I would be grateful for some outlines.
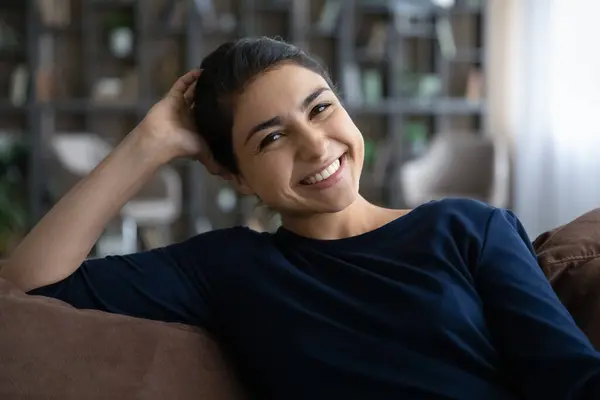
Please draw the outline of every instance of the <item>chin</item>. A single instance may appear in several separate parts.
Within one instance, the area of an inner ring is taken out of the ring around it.
[[[358,193],[348,193],[340,194],[332,198],[320,201],[312,207],[311,213],[334,213],[341,212],[354,203],[358,196]]]
[[[323,198],[318,200],[314,199],[307,200],[300,202],[303,204],[283,204],[280,202],[276,205],[269,206],[281,214],[299,217],[308,217],[320,214],[332,214],[340,212],[344,210],[354,203],[354,201],[358,198],[358,194],[347,192],[343,194],[339,193],[335,196],[331,196],[330,198]]]

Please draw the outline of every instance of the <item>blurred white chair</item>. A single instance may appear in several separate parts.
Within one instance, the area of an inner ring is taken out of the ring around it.
[[[464,197],[480,200],[497,207],[507,207],[510,199],[510,158],[507,144],[503,138],[495,138],[473,133],[448,132],[436,135],[426,153],[421,157],[406,163],[400,168],[399,179],[406,205],[412,208],[431,200],[437,200],[447,197]]]
[[[120,212],[121,224],[120,252],[124,254],[138,251],[138,229],[149,228],[155,228],[159,234],[157,245],[166,245],[172,241],[171,232],[171,225],[181,216],[182,190],[181,177],[173,167],[165,166],[159,170],[154,178],[144,186],[136,196],[123,206]],[[62,170],[73,176],[69,179],[64,173],[56,179],[63,180],[61,186],[69,185],[87,175],[112,151],[112,147],[99,136],[91,133],[60,133],[49,136],[49,144],[51,149]],[[105,195],[110,196],[110,192]],[[114,244],[109,247],[114,248]]]

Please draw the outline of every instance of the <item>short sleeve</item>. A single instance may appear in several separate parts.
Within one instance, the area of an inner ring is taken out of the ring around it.
[[[180,243],[161,248],[138,253],[87,260],[71,275],[65,279],[51,285],[31,290],[28,294],[46,296],[61,300],[81,309],[94,309],[136,317],[169,322],[176,322],[209,328],[211,324],[210,301],[211,291],[204,272],[207,267],[200,262],[204,252],[214,251],[216,245],[210,234],[204,234]]]
[[[567,310],[557,297],[538,264],[531,244],[522,225],[511,211],[496,208],[489,219],[483,247],[475,274],[476,287],[483,302],[491,334],[511,376],[516,379],[526,398],[579,399],[600,399],[600,356],[583,333],[577,326]]]

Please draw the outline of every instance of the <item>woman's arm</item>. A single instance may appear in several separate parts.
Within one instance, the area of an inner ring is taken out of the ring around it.
[[[525,398],[582,399],[600,399],[600,355],[593,347],[585,335],[577,326],[567,310],[557,297],[538,264],[532,247],[523,227],[514,215],[509,211],[498,209],[493,212],[488,223],[483,248],[474,274],[478,292],[482,298],[491,334],[510,375],[517,381]]]
[[[73,273],[87,256],[109,220],[113,218],[123,206],[148,180],[161,164],[147,152],[143,132],[134,131],[88,176],[81,181],[56,204],[52,209],[22,241],[0,273],[2,277],[14,283],[25,291],[59,281]]]
[[[115,216],[126,202],[135,194],[160,166],[179,156],[197,156],[201,148],[198,136],[193,132],[186,102],[189,91],[200,72],[192,71],[178,80],[166,97],[154,106],[145,118],[110,155],[56,204],[53,208],[22,241],[1,271],[0,276],[14,283],[26,291],[60,281],[74,272],[81,264],[98,238],[107,222]]]

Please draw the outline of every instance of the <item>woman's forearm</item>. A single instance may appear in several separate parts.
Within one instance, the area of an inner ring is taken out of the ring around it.
[[[163,163],[148,148],[143,132],[138,131],[131,132],[114,151],[86,177],[82,180],[61,199],[22,241],[0,272],[0,276],[12,282],[25,291],[60,281],[74,272],[88,255],[106,225],[120,210],[123,206],[149,179]]]

